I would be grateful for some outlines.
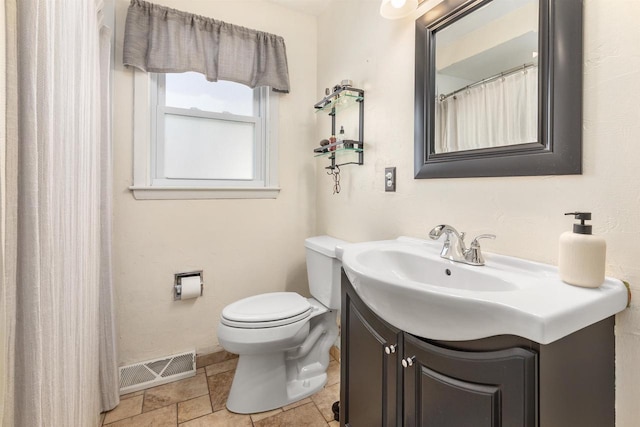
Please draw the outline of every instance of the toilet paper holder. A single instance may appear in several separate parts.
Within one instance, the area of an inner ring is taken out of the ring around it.
[[[188,277],[192,277],[197,276],[200,280],[200,296],[204,295],[203,294],[203,270],[198,271],[194,271],[190,272],[178,273],[174,274],[174,301],[182,299],[182,279]]]

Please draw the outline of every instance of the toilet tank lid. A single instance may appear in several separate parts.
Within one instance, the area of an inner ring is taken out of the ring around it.
[[[341,245],[347,244],[348,242],[326,235],[322,236],[318,236],[312,237],[305,239],[305,247],[307,248],[323,254],[327,256],[335,258],[336,256],[335,250],[336,246]]]

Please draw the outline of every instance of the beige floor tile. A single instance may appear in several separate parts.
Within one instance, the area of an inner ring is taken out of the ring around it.
[[[234,371],[229,371],[207,377],[212,408],[214,412],[225,408],[226,401],[228,397],[232,382],[233,381]]]
[[[249,415],[234,414],[225,410],[221,410],[211,414],[180,424],[180,427],[252,427],[251,419]]]
[[[231,359],[221,362],[212,364],[206,366],[206,372],[207,376],[211,376],[220,373],[235,370],[238,362],[238,358],[233,358],[235,359]]]
[[[204,396],[178,403],[178,423],[182,423],[208,414],[212,412],[209,394]]]
[[[327,425],[326,421],[313,403],[309,403],[279,414],[259,421],[254,423],[254,427],[326,427]]]
[[[100,416],[107,427],[163,427],[173,426],[198,427],[339,427],[339,422],[333,420],[332,404],[339,399],[340,365],[336,358],[336,349],[332,349],[332,359],[327,370],[328,379],[325,388],[313,396],[272,411],[249,415],[235,414],[227,411],[225,407],[238,359],[236,355],[225,352],[218,352],[198,357],[198,368],[196,376],[188,379],[121,396],[121,403],[113,410]]]
[[[312,402],[311,398],[306,398],[301,400],[290,404],[283,407],[282,409],[285,411],[292,409],[305,404],[310,403]]]
[[[200,368],[212,364],[239,357],[236,355],[228,352],[224,351],[220,351],[196,356],[196,368]]]
[[[275,415],[281,412],[282,412],[282,408],[280,408],[270,411],[262,412],[254,414],[251,414],[251,419],[254,423],[261,420]]]
[[[137,415],[142,413],[143,395],[139,395],[137,396],[128,398],[120,401],[120,403],[112,410],[106,413],[105,418],[103,421],[103,424],[108,424],[127,418]]]
[[[332,385],[336,384],[340,382],[340,365],[337,361],[333,360],[329,363],[327,370],[327,381],[326,385]]]
[[[109,427],[177,427],[177,409],[175,404],[152,411],[148,412],[110,424]]]
[[[193,377],[163,385],[146,390],[144,397],[143,412],[147,412],[158,408],[208,394],[208,386],[205,374],[199,374]]]
[[[339,400],[340,396],[340,383],[329,386],[327,386],[322,390],[311,397],[313,401],[327,422],[334,420],[332,408],[333,403]]]
[[[336,346],[332,346],[330,350],[330,353],[331,357],[339,363],[340,361],[340,351]]]
[[[139,396],[144,394],[144,390],[141,390],[134,392],[119,396],[121,401],[129,398]]]

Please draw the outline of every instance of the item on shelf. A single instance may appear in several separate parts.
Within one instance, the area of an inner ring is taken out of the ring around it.
[[[317,153],[323,153],[328,152],[328,149],[324,147],[316,147],[318,148],[314,148],[314,152]]]
[[[340,129],[337,141],[338,141],[338,147],[336,148],[341,148],[344,146],[345,136],[344,127],[342,126],[341,125]]]
[[[331,135],[331,136],[329,139],[330,144],[329,147],[329,151],[335,151],[336,149],[336,140],[337,142],[335,135]]]
[[[330,144],[330,141],[327,139],[322,139],[320,142],[320,146],[325,146]]]
[[[346,149],[350,149],[359,148],[358,145],[358,141],[350,140],[343,140],[343,147]]]

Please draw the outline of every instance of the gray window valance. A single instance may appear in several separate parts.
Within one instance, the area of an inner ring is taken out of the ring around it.
[[[289,79],[285,44],[283,37],[242,27],[209,18],[164,7],[141,0],[132,0],[129,6],[125,30],[123,61],[125,65],[133,66],[147,72],[166,73],[193,71],[204,74],[209,81],[226,80],[244,84],[252,88],[260,86],[269,86],[275,91],[289,93]]]

